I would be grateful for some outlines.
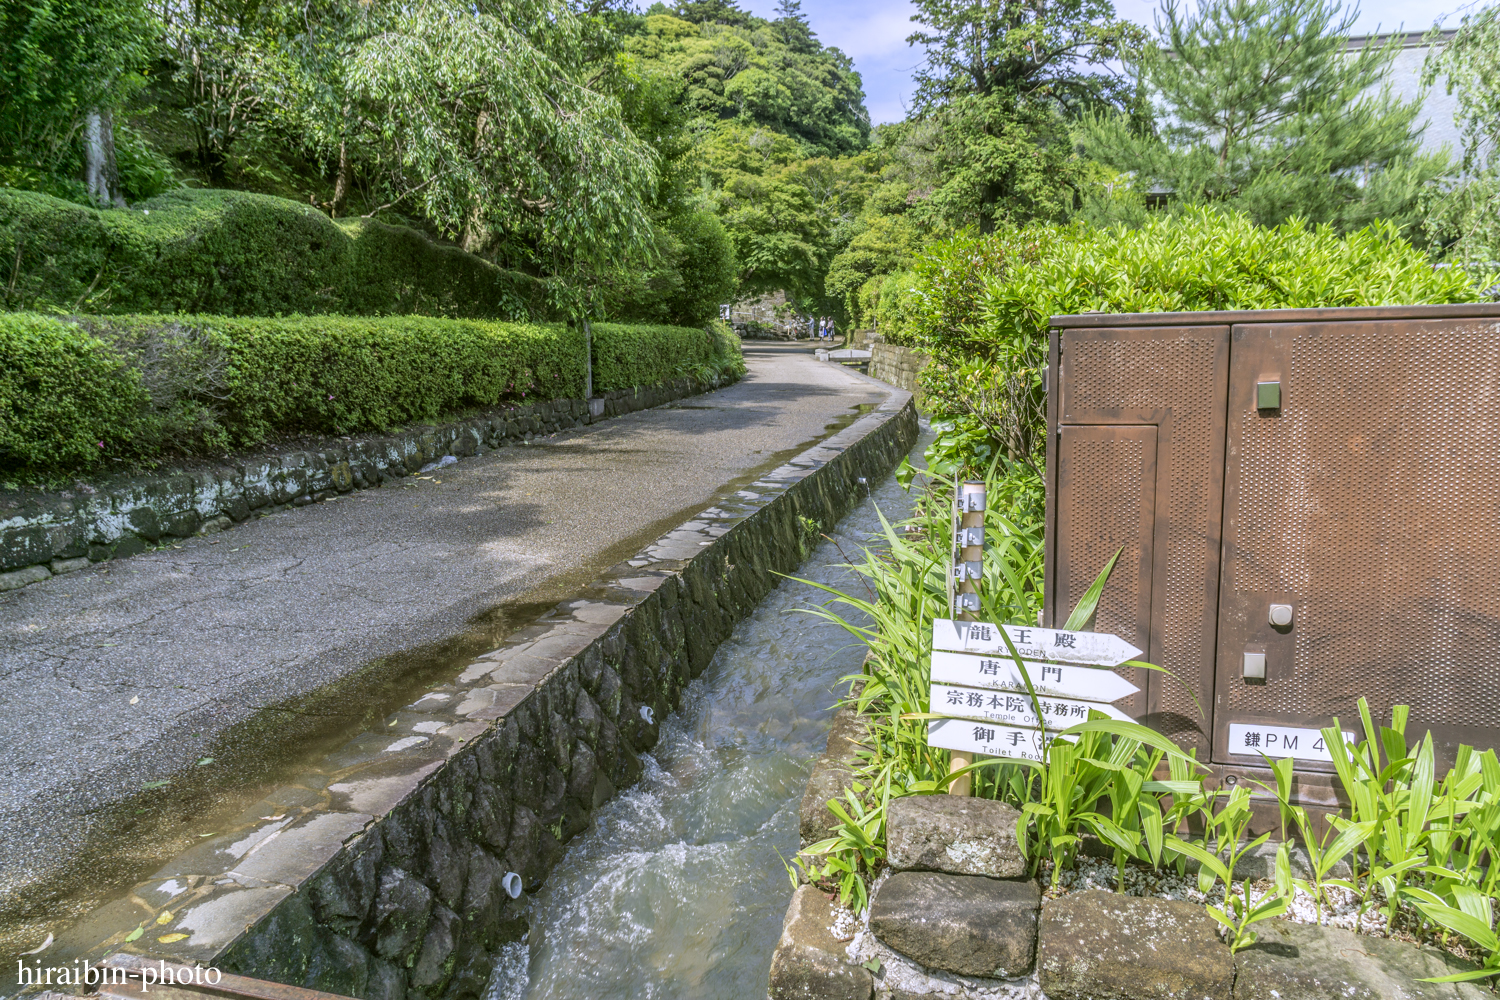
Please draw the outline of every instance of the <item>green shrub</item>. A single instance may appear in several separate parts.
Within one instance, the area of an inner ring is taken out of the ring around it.
[[[0,314],[0,471],[32,479],[88,468],[106,459],[148,463],[165,454],[212,454],[294,434],[337,434],[384,429],[502,403],[582,396],[585,366],[582,331],[564,326],[416,317],[293,316],[278,319],[207,316],[131,316],[64,319],[25,314]],[[596,391],[635,387],[689,374],[722,373],[737,364],[738,354],[719,332],[679,328],[600,325],[596,330]]]
[[[72,313],[208,312],[229,315],[341,314],[422,314],[469,318],[522,318],[540,301],[535,279],[501,269],[464,251],[436,244],[414,230],[362,220],[337,223],[310,206],[270,196],[231,191],[176,189],[125,210],[97,210],[34,192],[0,188],[0,302],[6,309]]]
[[[973,416],[988,425],[1010,455],[1029,455],[1040,443],[1041,406],[1040,379],[1050,316],[1096,311],[1114,313],[1364,306],[1477,301],[1480,288],[1460,269],[1436,269],[1431,259],[1384,224],[1341,237],[1327,227],[1311,228],[1296,219],[1274,229],[1255,226],[1246,216],[1196,208],[1175,216],[1155,217],[1139,228],[1034,227],[980,236],[965,234],[934,244],[919,258],[905,290],[894,289],[903,307],[899,329],[884,331],[889,339],[921,348],[934,357],[921,376],[929,405],[943,413]]]
[[[133,440],[138,434],[141,413],[148,401],[137,371],[132,371],[111,347],[79,327],[39,316],[0,315],[0,469],[78,468],[97,463],[118,439]]]

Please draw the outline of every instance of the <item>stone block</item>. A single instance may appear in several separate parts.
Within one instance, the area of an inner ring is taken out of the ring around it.
[[[146,551],[150,546],[147,540],[136,535],[125,535],[112,547],[112,558],[126,558]]]
[[[0,571],[20,568],[48,561],[53,555],[49,537],[45,528],[38,526],[8,530],[0,535]]]
[[[240,522],[245,520],[250,516],[251,510],[245,496],[236,496],[227,500],[223,506],[224,513],[232,522]]]
[[[452,973],[452,966],[448,960],[454,952],[457,941],[460,921],[456,914],[439,904],[434,910],[421,949],[411,971],[411,985],[418,988],[427,988],[437,994]]]
[[[30,584],[50,578],[52,574],[48,567],[37,565],[7,572],[0,572],[0,592],[15,590]]]
[[[1256,925],[1258,941],[1235,956],[1235,1000],[1478,1000],[1489,993],[1478,983],[1425,983],[1418,980],[1468,971],[1476,966],[1448,953],[1395,940],[1356,934],[1344,929],[1273,920]]]
[[[197,529],[202,520],[196,510],[184,510],[160,519],[162,533],[171,537],[184,538],[191,536]]]
[[[870,1000],[874,990],[874,980],[870,971],[847,960],[845,945],[834,937],[830,928],[831,918],[828,897],[813,887],[804,885],[795,891],[788,909],[782,933],[772,957],[768,991],[770,1000]]]
[[[887,817],[887,862],[895,870],[922,870],[1015,879],[1026,874],[1027,862],[1016,841],[1015,830],[1019,812],[1009,805],[993,800],[941,794],[903,797],[891,800]]]
[[[272,492],[269,486],[263,482],[246,483],[242,495],[248,509],[252,511],[260,509],[273,502]],[[235,511],[230,510],[232,517]]]
[[[1043,907],[1039,923],[1037,963],[1041,988],[1051,1000],[1230,1000],[1235,971],[1233,958],[1218,933],[1218,925],[1201,905],[1189,902],[1126,896],[1091,889],[1059,898]]]
[[[381,957],[397,960],[404,959],[425,936],[434,900],[432,891],[402,869],[392,868],[381,876],[375,909],[376,931],[375,949]]]
[[[51,570],[54,575],[59,575],[86,568],[92,563],[88,555],[75,558],[61,559],[54,559],[50,565]]]
[[[834,716],[824,755],[816,762],[807,784],[799,809],[799,831],[803,847],[828,837],[837,820],[826,805],[829,800],[841,798],[855,776],[849,765],[866,730],[851,708],[841,708]]]
[[[88,548],[89,523],[85,521],[71,521],[67,523],[51,525],[48,529],[48,542],[54,559],[72,559],[85,556]]]
[[[870,928],[885,944],[925,966],[969,976],[1014,978],[1029,972],[1034,958],[1041,890],[1036,881],[1005,881],[985,877],[927,872],[900,872],[886,879],[870,905]]]

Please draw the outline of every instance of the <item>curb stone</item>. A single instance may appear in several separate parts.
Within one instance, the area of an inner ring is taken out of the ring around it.
[[[871,971],[847,960],[844,943],[835,936],[831,928],[831,915],[828,897],[811,885],[803,885],[796,890],[789,905],[782,934],[772,957],[768,993],[770,1000],[870,1000],[874,991],[874,980]]]

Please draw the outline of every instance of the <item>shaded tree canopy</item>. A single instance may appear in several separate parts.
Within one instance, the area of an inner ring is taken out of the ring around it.
[[[626,25],[625,51],[638,61],[642,73],[665,73],[681,79],[685,85],[682,99],[691,119],[701,126],[722,122],[765,127],[798,140],[809,154],[835,156],[855,152],[867,146],[870,128],[860,78],[847,54],[820,44],[797,9],[783,7],[783,17],[773,22],[746,14],[729,3],[704,0],[670,10],[659,2]]]

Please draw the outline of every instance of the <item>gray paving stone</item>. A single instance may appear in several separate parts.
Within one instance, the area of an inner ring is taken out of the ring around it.
[[[870,928],[883,943],[927,967],[975,977],[1014,978],[1029,972],[1034,958],[1041,890],[1034,880],[1014,881],[932,872],[900,872],[885,880],[870,907]]]
[[[1001,878],[1017,878],[1026,875],[1027,863],[1016,842],[1015,827],[1019,814],[1013,807],[997,801],[950,795],[905,796],[890,801],[887,817],[887,863],[895,870],[923,870]]]
[[[1361,935],[1345,929],[1274,920],[1256,925],[1258,941],[1236,955],[1235,1000],[1475,1000],[1492,995],[1479,983],[1442,984],[1424,983],[1420,979],[1446,976],[1475,968],[1473,964],[1436,949],[1383,938]]]
[[[1049,1000],[1230,1000],[1234,977],[1234,962],[1228,948],[1218,936],[1218,925],[1200,904],[1090,890],[1061,897],[1043,906],[1039,926],[1037,963],[1040,983]]]

